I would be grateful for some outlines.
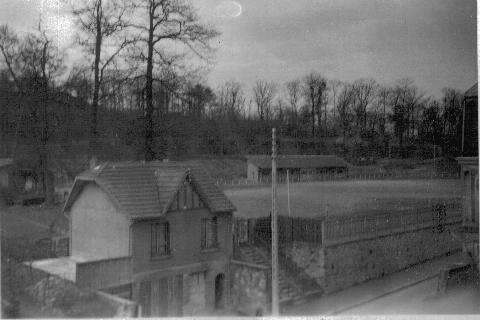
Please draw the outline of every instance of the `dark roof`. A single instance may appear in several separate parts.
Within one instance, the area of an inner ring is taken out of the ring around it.
[[[0,158],[0,168],[6,166],[12,165],[13,163],[13,159],[9,158]]]
[[[215,213],[235,211],[235,207],[220,189],[216,186],[214,182],[199,165],[194,162],[165,162],[155,161],[151,162],[135,162],[107,163],[81,173],[76,178],[69,197],[63,210],[68,212],[86,183],[94,182],[108,194],[119,209],[134,219],[163,216],[165,214],[184,180],[189,175],[193,187],[210,210]]]
[[[321,168],[348,167],[349,165],[346,161],[341,158],[334,155],[279,155],[277,158],[277,168]],[[253,155],[251,156],[247,156],[247,161],[260,168],[271,168],[271,156],[267,155]]]
[[[464,93],[464,98],[469,98],[478,97],[478,83],[477,83],[470,88]]]

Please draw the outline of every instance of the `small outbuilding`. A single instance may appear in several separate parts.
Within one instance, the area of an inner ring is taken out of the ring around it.
[[[349,164],[343,159],[334,155],[279,155],[277,158],[278,179],[281,181],[286,179],[287,169],[291,177],[296,180],[309,180],[321,177],[323,175],[331,174],[343,176],[347,176],[348,172]],[[268,181],[271,177],[272,159],[270,155],[253,155],[247,157],[247,179],[255,182]]]

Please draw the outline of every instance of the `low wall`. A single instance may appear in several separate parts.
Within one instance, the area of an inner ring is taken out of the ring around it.
[[[138,307],[136,303],[130,300],[122,298],[118,296],[101,291],[97,291],[96,294],[99,301],[106,304],[111,308],[117,309],[114,317],[119,317],[126,318],[137,317],[138,311]]]
[[[252,316],[265,315],[268,310],[270,287],[268,272],[268,268],[254,264],[237,261],[232,261],[231,264],[231,299],[230,303],[233,311]]]
[[[446,254],[458,251],[461,247],[461,243],[453,238],[451,232],[459,223],[446,224],[443,232],[435,232],[431,227],[414,229],[408,229],[388,235],[383,234],[376,237],[324,246],[318,244],[297,242],[286,246],[285,253],[291,259],[321,286],[325,292],[329,293],[350,287],[358,283],[396,272],[418,263]]]
[[[92,290],[96,290],[113,286],[118,286],[128,284],[132,282],[132,257],[122,257],[120,258],[112,258],[101,260],[82,262],[76,263],[76,282],[79,287]]]
[[[80,289],[73,283],[69,281],[23,264],[16,264],[15,273],[11,275],[17,279],[13,281],[23,287],[22,291],[42,306],[44,315],[48,314],[52,317],[58,317],[87,318],[98,317],[109,318],[117,315],[119,310],[118,305],[106,304],[103,299],[98,299],[98,295],[94,292]]]

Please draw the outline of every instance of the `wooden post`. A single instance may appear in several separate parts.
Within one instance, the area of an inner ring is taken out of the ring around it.
[[[274,127],[272,130],[272,213],[271,217],[272,247],[272,316],[277,317],[279,316],[279,297],[278,274],[278,244],[277,223],[276,200],[276,135],[276,130]]]

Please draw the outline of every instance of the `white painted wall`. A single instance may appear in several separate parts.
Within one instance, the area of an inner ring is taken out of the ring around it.
[[[92,183],[85,186],[83,190],[77,198],[72,207],[70,212],[72,229],[71,234],[72,257],[100,259],[128,256],[129,252],[129,222],[125,215],[117,211],[108,195],[96,185]]]

